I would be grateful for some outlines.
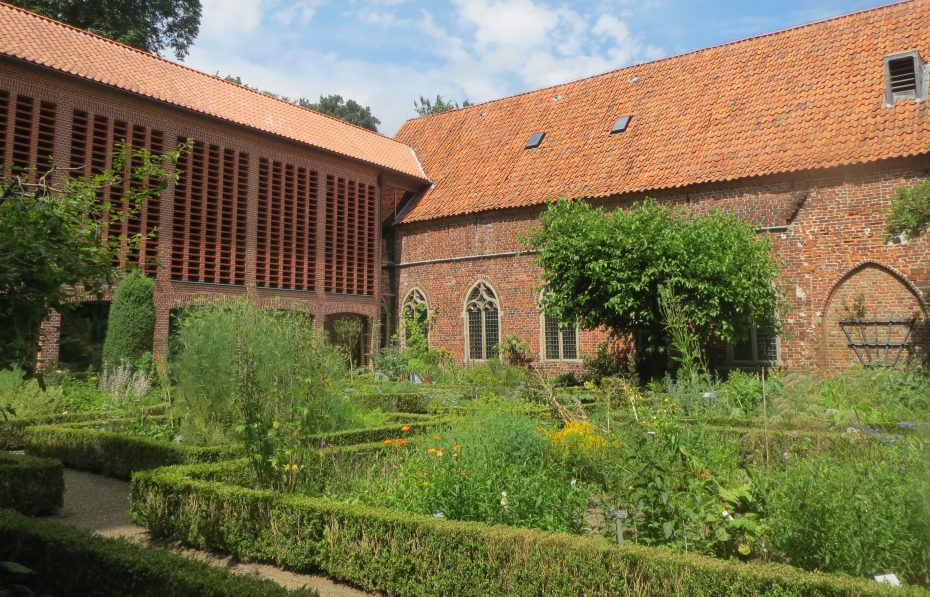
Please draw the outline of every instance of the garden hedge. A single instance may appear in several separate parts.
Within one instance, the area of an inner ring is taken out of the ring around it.
[[[25,431],[24,446],[29,454],[58,458],[67,467],[128,480],[133,472],[177,464],[219,461],[241,455],[241,450],[238,446],[204,447],[164,441],[120,433],[80,428],[63,424],[28,427]]]
[[[803,571],[779,564],[747,564],[634,545],[618,546],[605,539],[546,533],[528,529],[439,519],[387,509],[348,504],[320,498],[254,490],[216,480],[244,465],[234,462],[164,468],[134,475],[131,488],[132,520],[149,528],[155,536],[171,537],[190,544],[306,571],[321,570],[334,577],[391,595],[418,596],[552,595],[569,596],[608,595],[863,595],[927,595],[922,589],[895,589],[872,581]]]
[[[64,485],[62,464],[59,460],[0,452],[0,508],[11,508],[26,515],[46,515],[52,513],[62,506],[63,502]]]
[[[424,414],[428,413],[428,409],[429,395],[422,393],[418,393],[411,392],[407,393],[373,394],[362,394],[351,397],[353,400],[367,408],[398,412],[420,413]]]
[[[119,365],[122,359],[134,365],[143,353],[151,351],[156,318],[154,299],[155,281],[138,272],[129,272],[117,287],[109,313],[106,337],[104,342],[102,359],[105,368]]]
[[[23,450],[25,438],[25,429],[31,426],[100,421],[104,421],[131,415],[124,411],[89,411],[83,412],[66,413],[26,418],[12,418],[8,420],[0,420],[0,450]],[[144,408],[145,415],[163,415],[166,410],[166,405],[162,404]]]
[[[252,597],[319,596],[315,590],[289,591],[270,581],[235,575],[222,569],[175,555],[164,550],[135,545],[122,540],[105,538],[52,521],[33,520],[8,510],[0,510],[0,561],[14,562],[32,570],[33,574],[21,574],[16,580],[31,589],[34,594],[74,595],[154,597],[185,597],[193,595],[207,597]],[[0,578],[0,587],[12,580],[7,573],[6,579]]]
[[[314,437],[321,442],[325,441],[328,445],[341,446],[370,443],[406,436],[410,436],[443,427],[450,422],[451,418],[432,418],[424,420],[420,419],[414,420],[408,420],[405,424],[402,420],[394,424],[368,428],[349,429],[340,431],[318,434]],[[403,426],[411,428],[405,432],[400,431]]]

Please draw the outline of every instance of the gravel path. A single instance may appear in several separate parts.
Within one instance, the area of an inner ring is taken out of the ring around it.
[[[190,548],[177,544],[153,540],[145,529],[132,523],[129,516],[129,483],[98,475],[66,469],[64,473],[65,485],[64,506],[57,514],[49,518],[66,524],[91,530],[103,536],[125,538],[138,543],[165,548],[187,557],[225,568],[234,573],[269,579],[289,589],[308,587],[318,590],[322,597],[376,597],[372,594],[345,585],[339,584],[324,576],[289,572],[270,565],[246,563],[240,562],[228,556]]]

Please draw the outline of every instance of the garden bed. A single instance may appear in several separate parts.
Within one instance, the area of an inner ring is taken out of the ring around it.
[[[156,536],[171,537],[193,545],[231,553],[236,556],[270,562],[301,571],[321,570],[337,578],[392,595],[618,595],[752,595],[776,593],[780,595],[924,595],[920,589],[895,589],[869,581],[804,571],[778,564],[746,564],[634,545],[618,546],[601,537],[587,538],[511,527],[445,520],[393,510],[346,504],[326,499],[255,490],[220,481],[242,465],[230,462],[166,468],[138,473],[133,479],[131,492],[132,520],[149,528]]]
[[[131,413],[127,411],[89,411],[83,412],[64,413],[37,417],[19,418],[11,418],[7,420],[0,420],[0,450],[18,450],[23,449],[25,440],[25,429],[31,426],[65,424],[86,422],[103,421],[115,418],[123,418],[139,413]],[[156,416],[165,414],[166,406],[162,404],[144,408],[142,412],[145,416]]]

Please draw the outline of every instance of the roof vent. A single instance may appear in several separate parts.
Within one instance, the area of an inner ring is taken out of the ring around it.
[[[632,117],[631,115],[625,115],[617,118],[614,123],[611,129],[610,133],[612,134],[621,133],[626,131],[628,127]]]
[[[545,132],[536,132],[531,135],[524,148],[525,149],[530,149],[539,147],[545,135]]]
[[[916,50],[902,53],[886,56],[884,61],[886,80],[885,105],[889,107],[901,100],[913,99],[917,101],[927,101],[927,82],[928,78],[927,67]]]

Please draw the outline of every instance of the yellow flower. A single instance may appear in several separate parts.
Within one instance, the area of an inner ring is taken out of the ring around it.
[[[383,443],[387,445],[391,444],[392,442],[392,440],[390,439],[385,439]]]
[[[429,485],[429,482],[427,481],[423,481],[422,483],[421,481],[421,486],[425,487]]]
[[[436,448],[431,447],[428,449],[428,453],[433,454],[437,453],[437,452]]]
[[[403,425],[405,426],[401,427],[401,432],[408,432],[411,428],[411,426],[409,425]]]

